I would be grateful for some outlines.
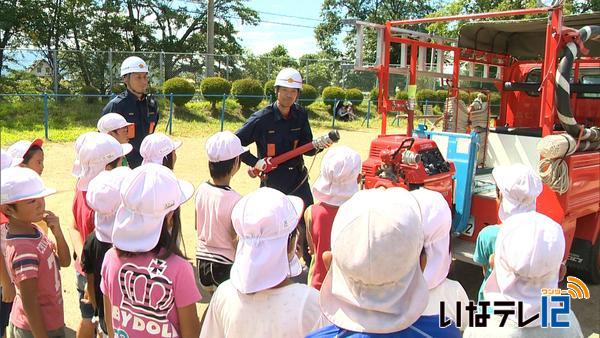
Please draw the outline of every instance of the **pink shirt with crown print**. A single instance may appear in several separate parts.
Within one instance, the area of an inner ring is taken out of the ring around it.
[[[116,249],[112,248],[106,253],[102,268],[101,291],[110,299],[112,306],[112,322],[115,335],[121,337],[176,337],[180,336],[179,318],[176,309],[190,305],[199,301],[201,297],[196,285],[194,274],[191,264],[184,259],[176,255],[172,255],[165,260],[160,260],[152,253],[139,254],[134,256],[118,256]],[[110,315],[106,314],[107,321]]]

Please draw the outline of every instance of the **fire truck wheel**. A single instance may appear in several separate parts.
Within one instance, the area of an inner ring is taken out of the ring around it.
[[[590,262],[587,270],[585,273],[586,279],[593,284],[600,284],[600,238],[596,238],[596,243],[592,246],[590,254]]]

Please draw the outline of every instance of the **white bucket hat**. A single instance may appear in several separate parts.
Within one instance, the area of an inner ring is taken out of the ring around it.
[[[430,290],[441,284],[446,278],[450,269],[451,259],[449,244],[450,244],[450,233],[452,222],[451,211],[443,195],[438,192],[422,188],[411,192],[419,204],[424,234],[424,247],[427,258],[427,263],[423,273],[425,279]]]
[[[524,305],[522,314],[523,318],[529,318],[540,312],[541,300],[541,288],[558,288],[560,266],[565,252],[565,240],[563,231],[560,225],[548,217],[536,212],[529,212],[512,216],[505,220],[497,236],[494,259],[494,268],[485,285],[484,292],[486,300],[493,301],[522,301]],[[527,326],[539,326],[539,318]],[[517,321],[516,315],[510,315],[509,319]]]
[[[234,207],[231,216],[234,228],[239,238],[234,263],[231,269],[231,284],[240,292],[246,294],[258,292],[272,287],[283,281],[287,276],[294,275],[299,265],[297,258],[290,261],[288,257],[288,237],[296,228],[303,211],[303,201],[299,197],[286,195],[275,189],[263,187],[243,197]]]
[[[14,203],[19,201],[45,197],[55,193],[56,190],[45,187],[45,186],[40,176],[34,171],[28,168],[20,167],[12,167],[4,170],[0,176],[0,204],[2,205]]]
[[[323,314],[336,326],[358,332],[381,333],[389,333],[403,330],[413,324],[422,314],[428,304],[428,289],[420,268],[419,260],[423,245],[423,234],[417,202],[407,190],[400,188],[391,188],[386,190],[376,189],[359,191],[340,207],[333,224],[331,237],[332,259],[331,267],[322,284],[320,302]]]
[[[162,164],[164,157],[180,147],[183,143],[180,141],[174,141],[166,135],[161,133],[154,133],[145,137],[142,142],[140,148],[140,154],[143,159],[142,164],[153,163]]]
[[[128,167],[119,167],[109,171],[104,171],[89,182],[86,198],[89,207],[95,211],[94,215],[95,235],[98,240],[105,243],[112,243],[112,232],[115,218],[118,208],[121,204],[120,188],[121,184],[125,178],[132,170]]]
[[[177,179],[174,173],[167,167],[153,163],[149,163],[132,170],[122,182],[120,192],[122,203],[117,212],[112,235],[113,245],[119,249],[129,252],[147,252],[151,250],[157,245],[162,229],[165,216],[176,209],[193,195],[194,188],[191,183]]]
[[[206,140],[205,148],[208,156],[209,162],[219,162],[229,160],[241,155],[249,149],[242,146],[239,138],[233,133],[229,131],[222,131],[214,134]]]
[[[23,140],[16,142],[9,147],[7,151],[12,157],[14,161],[10,166],[16,166],[20,164],[23,160],[23,158],[29,149],[33,146],[37,146],[42,147],[43,143],[43,139],[36,139],[33,141],[27,141]]]
[[[500,166],[493,169],[492,174],[498,188],[502,194],[502,199],[498,214],[501,222],[512,215],[519,213],[532,211],[536,210],[536,200],[543,188],[542,182],[538,175],[528,166],[521,164],[515,164],[508,166]]]
[[[93,134],[97,134],[97,132],[87,132],[78,136],[76,140],[74,145],[75,153],[75,159],[72,168],[71,174],[76,177],[78,177],[81,173],[81,165],[79,159],[79,151],[81,147],[88,135]]]
[[[313,185],[312,190],[314,197],[320,201],[330,205],[339,206],[347,200],[359,190],[357,179],[361,169],[361,159],[359,154],[351,148],[344,146],[334,146],[327,151],[322,161],[320,175]]]
[[[18,158],[16,159],[12,157],[12,155],[3,149],[1,149],[0,154],[1,152],[0,163],[0,170],[2,170],[19,165],[22,161],[22,158]]]
[[[114,137],[101,133],[93,133],[85,136],[82,142],[78,154],[80,169],[78,177],[77,188],[85,191],[91,179],[95,177],[101,172],[105,170],[106,165],[118,158],[127,155],[132,149],[132,145],[128,143],[120,144]]]
[[[135,124],[127,122],[125,118],[121,115],[116,113],[107,113],[100,118],[97,123],[97,128],[99,132],[107,134],[118,129],[125,127],[129,127]]]

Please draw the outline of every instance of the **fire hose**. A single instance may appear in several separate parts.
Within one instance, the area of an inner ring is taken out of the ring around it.
[[[580,49],[585,55],[587,51],[583,44],[589,39],[600,35],[600,26],[586,26],[577,31],[572,30],[566,31],[566,35],[571,41],[565,44],[564,55],[557,68],[555,93],[558,117],[561,124],[567,134],[550,135],[545,137],[538,143],[537,148],[543,158],[538,164],[538,172],[542,181],[559,194],[565,193],[570,186],[568,170],[568,165],[563,158],[576,152],[595,150],[600,150],[600,128],[596,126],[588,128],[578,124],[574,117],[570,107],[570,75],[573,64]]]

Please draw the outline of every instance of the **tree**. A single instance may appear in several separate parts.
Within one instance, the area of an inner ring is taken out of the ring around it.
[[[339,84],[341,79],[340,74],[340,61],[335,61],[336,57],[327,53],[327,52],[322,51],[315,54],[305,54],[300,57],[299,60],[300,71],[303,77],[304,82],[313,86],[320,92],[327,86]]]
[[[275,79],[278,72],[283,68],[287,67],[298,68],[298,64],[295,59],[290,56],[286,48],[281,45],[277,45],[270,51],[259,56],[255,56],[248,52],[246,52],[245,59],[245,66],[243,72],[243,76],[255,79],[259,81],[262,84],[271,79]]]

